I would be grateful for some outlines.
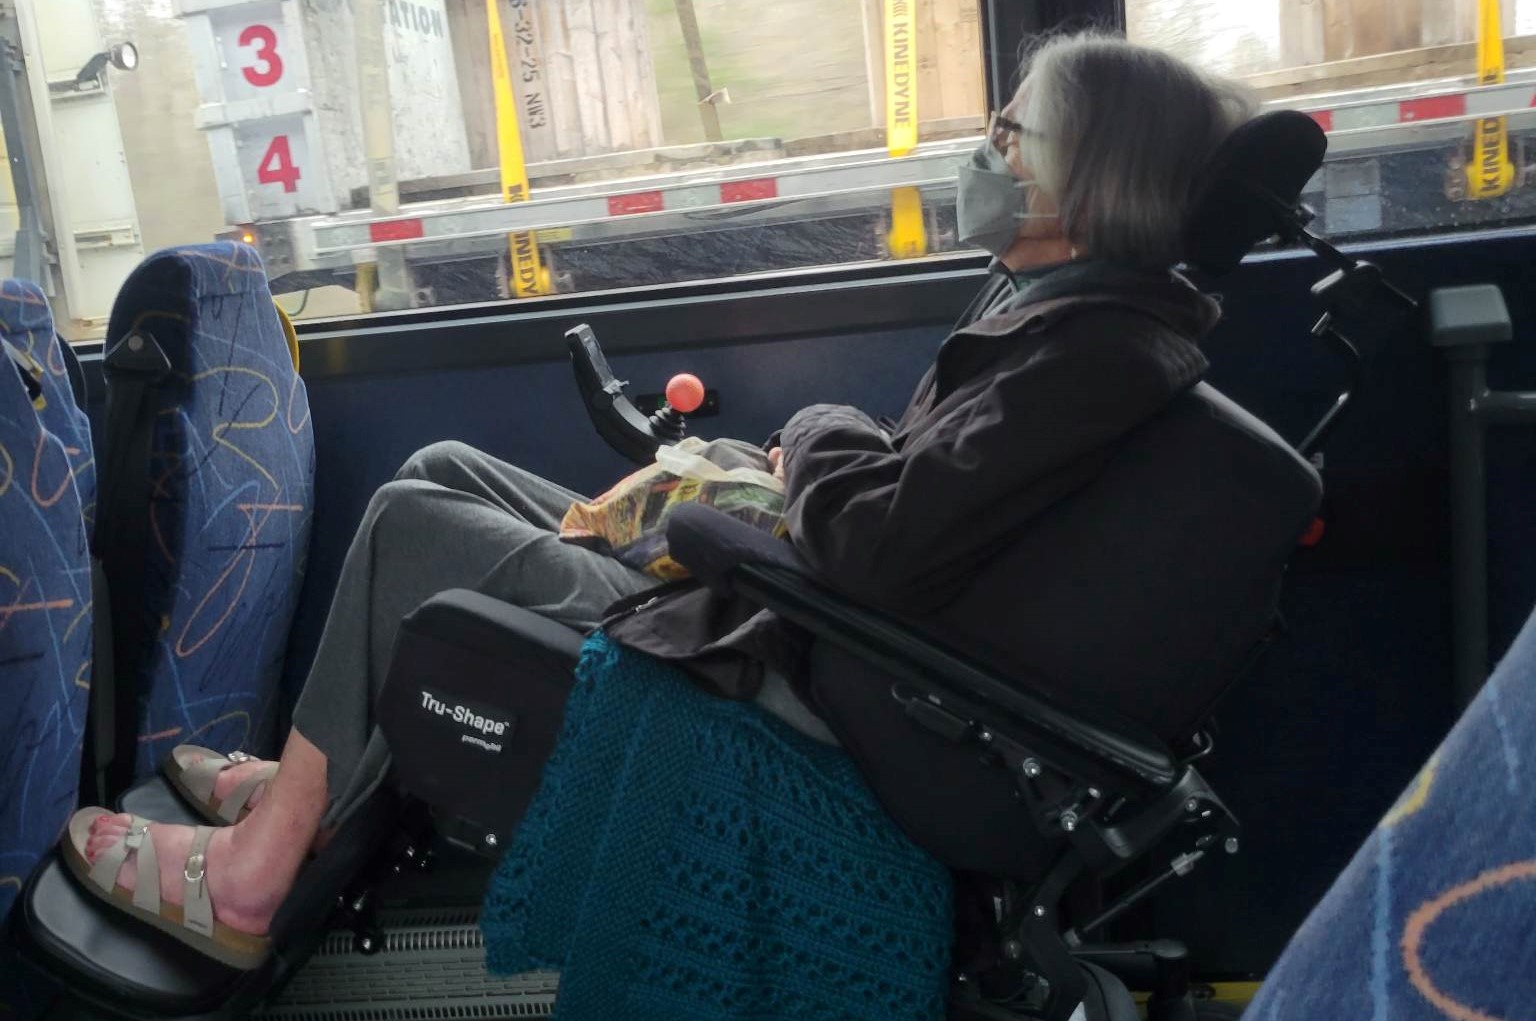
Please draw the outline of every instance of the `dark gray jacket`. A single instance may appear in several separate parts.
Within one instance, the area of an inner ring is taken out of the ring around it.
[[[1218,319],[1218,306],[1177,274],[1140,272],[1093,261],[1060,267],[948,337],[899,422],[887,431],[856,408],[815,405],[798,412],[783,429],[789,531],[797,549],[827,582],[858,600],[902,616],[921,617],[939,610],[969,584],[977,566],[1044,510],[1094,480],[1123,436],[1148,421],[1200,378],[1208,364],[1196,345]],[[654,591],[617,608],[605,626],[617,640],[685,665],[719,693],[739,699],[755,696],[765,662],[793,677],[806,644],[803,635],[766,613],[686,584]],[[1004,627],[1008,594],[999,592],[997,625]]]

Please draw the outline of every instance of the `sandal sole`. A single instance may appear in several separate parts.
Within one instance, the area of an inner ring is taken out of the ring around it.
[[[74,844],[75,826],[73,818],[61,848],[65,864],[82,887],[97,898],[135,919],[149,925],[203,955],[237,970],[248,971],[259,969],[269,958],[271,950],[270,938],[241,933],[215,920],[213,937],[205,936],[187,930],[181,923],[181,905],[164,904],[162,910],[176,913],[168,916],[145,910],[132,903],[133,891],[115,883],[110,894],[90,880],[91,867],[81,849]],[[101,809],[84,809],[94,815],[114,814]]]

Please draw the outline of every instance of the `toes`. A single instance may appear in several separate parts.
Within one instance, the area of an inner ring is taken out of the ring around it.
[[[84,852],[88,861],[94,862],[99,855],[122,839],[131,826],[131,818],[127,816],[102,814],[94,820],[86,842]]]
[[[89,832],[91,840],[108,839],[117,836],[129,829],[131,822],[127,817],[102,815],[93,822]]]

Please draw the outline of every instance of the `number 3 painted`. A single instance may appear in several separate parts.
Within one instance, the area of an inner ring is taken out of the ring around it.
[[[267,25],[255,24],[243,30],[238,40],[240,48],[255,47],[256,64],[242,68],[243,75],[250,84],[259,88],[269,87],[276,84],[283,76],[284,64],[277,52],[277,37],[273,29]]]

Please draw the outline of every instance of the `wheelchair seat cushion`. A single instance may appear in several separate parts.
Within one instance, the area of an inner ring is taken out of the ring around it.
[[[600,631],[586,644],[562,733],[538,791],[489,889],[482,919],[489,967],[500,974],[550,967],[562,972],[556,1016],[569,1020],[665,1016],[669,1021],[753,1019],[939,1017],[944,1013],[952,932],[952,890],[949,872],[906,840],[880,810],[844,754],[801,735],[752,706],[705,695],[672,666],[613,643]]]

